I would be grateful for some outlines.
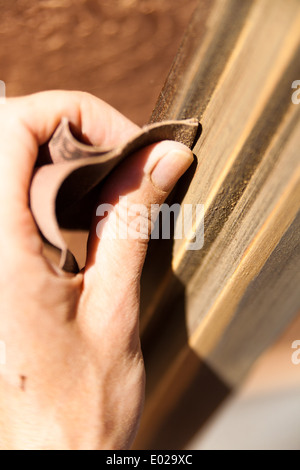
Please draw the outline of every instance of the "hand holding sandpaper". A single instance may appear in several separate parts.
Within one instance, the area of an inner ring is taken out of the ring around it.
[[[7,363],[0,366],[0,450],[68,450],[129,449],[137,431],[143,407],[145,384],[145,374],[139,335],[140,278],[147,249],[147,240],[133,239],[116,240],[98,237],[95,228],[97,221],[95,210],[100,201],[111,204],[117,212],[119,195],[127,196],[129,204],[162,205],[178,180],[193,162],[193,154],[185,145],[172,141],[154,142],[171,137],[191,144],[198,126],[196,122],[163,124],[142,130],[104,102],[84,93],[70,92],[49,92],[10,100],[0,106],[0,228],[0,340],[7,348]],[[67,248],[60,234],[60,227],[91,229],[85,269],[76,275],[68,275],[45,259],[41,234],[64,252]],[[87,147],[77,142],[69,132],[67,122],[91,145]],[[111,227],[109,217],[103,228],[110,233]],[[57,128],[57,133],[48,145]]]
[[[40,160],[46,162],[35,174],[31,187],[30,196],[31,209],[41,232],[48,242],[61,250],[60,267],[66,271],[74,272],[78,270],[76,261],[67,246],[60,229],[79,230],[88,230],[91,224],[99,190],[99,185],[107,176],[122,160],[143,148],[157,142],[165,140],[172,140],[180,142],[191,148],[194,142],[199,125],[196,119],[181,121],[170,121],[146,126],[132,138],[125,143],[111,150],[105,150],[101,147],[86,145],[77,140],[72,133],[68,120],[64,118],[46,148],[43,148],[44,154],[48,151],[47,155],[41,155]]]

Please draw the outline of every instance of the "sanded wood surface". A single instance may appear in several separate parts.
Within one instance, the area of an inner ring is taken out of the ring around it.
[[[299,236],[300,182],[300,106],[292,103],[292,82],[300,77],[300,2],[296,0],[213,0],[209,2],[200,2],[154,112],[152,120],[199,118],[204,130],[195,147],[196,163],[178,187],[172,199],[183,204],[205,204],[205,243],[202,250],[190,252],[187,248],[193,237],[193,233],[184,240],[176,240],[173,245],[165,241],[152,243],[144,276],[142,321],[143,345],[148,376],[147,397],[143,421],[136,443],[136,448],[180,448],[209,417],[211,412],[241,383],[255,361],[293,319],[300,309],[300,267]],[[193,226],[193,232],[201,228]]]

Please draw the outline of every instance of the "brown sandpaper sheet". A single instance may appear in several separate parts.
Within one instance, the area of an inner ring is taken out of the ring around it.
[[[69,272],[78,272],[78,265],[63,236],[62,230],[74,231],[89,230],[99,194],[100,185],[113,169],[125,158],[147,146],[163,140],[172,140],[180,142],[192,148],[199,130],[199,122],[195,119],[180,121],[167,121],[146,126],[133,138],[121,146],[111,150],[104,151],[98,147],[82,143],[74,137],[67,119],[63,119],[60,125],[47,145],[41,148],[30,190],[30,206],[37,225],[46,242],[60,251],[60,269]]]

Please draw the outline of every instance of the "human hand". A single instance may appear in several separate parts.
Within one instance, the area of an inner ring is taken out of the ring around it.
[[[0,275],[0,340],[5,342],[7,350],[7,364],[0,366],[0,449],[129,449],[137,431],[143,405],[144,393],[144,369],[139,336],[139,299],[140,277],[147,249],[147,240],[140,238],[121,240],[106,236],[99,240],[96,234],[97,217],[91,232],[85,271],[72,278],[55,270],[42,254],[42,242],[29,208],[28,193],[39,146],[48,141],[63,117],[67,117],[94,144],[106,148],[116,146],[134,135],[139,128],[102,101],[84,93],[74,92],[46,92],[22,98],[8,99],[0,108],[0,257],[2,269]],[[162,204],[177,181],[193,161],[192,152],[180,143],[162,142],[137,153],[122,163],[109,178],[98,199],[113,204],[115,214],[120,214],[118,195],[127,196],[130,204]],[[107,234],[113,229],[109,217],[103,229]]]

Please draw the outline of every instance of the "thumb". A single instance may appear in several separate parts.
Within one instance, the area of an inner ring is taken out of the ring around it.
[[[193,161],[193,153],[185,145],[175,142],[165,141],[146,148],[125,160],[111,175],[104,186],[99,199],[106,202],[99,205],[89,241],[87,262],[85,274],[85,287],[96,292],[103,300],[103,289],[112,297],[116,296],[116,285],[119,291],[130,293],[133,287],[139,284],[140,276],[144,262],[150,233],[153,226],[153,216],[158,214],[159,207],[165,200],[179,179],[190,166]],[[98,291],[100,284],[102,293]]]

